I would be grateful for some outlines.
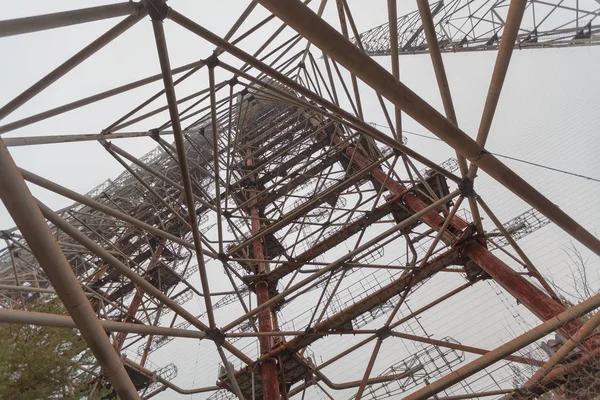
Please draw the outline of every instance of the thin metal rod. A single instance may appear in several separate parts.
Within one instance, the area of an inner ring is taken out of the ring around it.
[[[108,138],[113,139],[144,137],[154,135],[150,132],[124,132],[120,133],[115,133],[108,136],[104,134],[84,134],[62,135],[38,136],[25,137],[5,138],[4,140],[6,147],[11,147],[35,145],[47,144],[66,143],[72,143],[86,141],[91,141],[104,140]],[[163,135],[172,134],[172,131],[162,131],[158,134]]]
[[[37,82],[12,100],[0,109],[0,120],[3,119],[70,71],[102,48],[138,22],[145,16],[146,12],[136,8],[134,13],[119,23],[58,67]]]
[[[370,86],[400,108],[424,127],[429,130],[526,202],[539,211],[581,243],[600,256],[600,241],[517,174],[492,155],[429,104],[396,79],[379,64],[344,38],[340,33],[318,17],[307,7],[295,0],[258,0],[258,2],[330,56],[343,65]],[[400,150],[400,144],[393,139],[387,137],[381,141]]]
[[[387,230],[378,235],[325,267],[314,273],[310,276],[292,286],[270,299],[265,303],[257,307],[223,327],[221,331],[226,332],[255,314],[285,298],[289,294],[311,282],[321,276],[340,267],[344,262],[365,250],[383,238],[412,224],[426,214],[437,208],[448,201],[459,195],[459,191],[455,191],[419,211]]]
[[[217,122],[216,108],[215,83],[214,66],[209,66],[208,70],[209,76],[210,98],[211,126],[212,133],[213,163],[215,190],[215,203],[217,214],[217,223],[218,243],[219,253],[223,253],[223,231],[222,222],[223,222],[221,206],[221,181],[219,169],[219,160]]]
[[[174,136],[184,189],[194,244],[203,293],[205,294],[204,299],[210,328],[213,329],[216,327],[206,268],[203,256],[203,251],[196,213],[192,184],[185,150],[184,139],[180,123],[176,97],[174,89],[173,81],[167,47],[162,20],[153,19],[152,23],[156,45],[163,77],[165,89]]]
[[[521,258],[525,264],[527,268],[536,278],[551,297],[562,304],[562,301],[545,279],[542,276],[538,269],[534,265],[525,253],[498,219],[481,197],[477,196],[476,200],[483,210],[490,218],[498,230],[499,230],[515,251]]]
[[[90,22],[122,16],[128,15],[135,11],[138,7],[137,3],[129,2],[120,3],[88,8],[55,13],[0,21],[0,37],[4,37],[23,34]]]
[[[521,0],[511,0],[506,21],[503,28],[503,32],[494,69],[491,80],[479,128],[476,139],[477,144],[484,148],[486,143],[494,116],[499,100],[504,81],[507,73],[510,61],[519,31],[524,12],[528,2]],[[470,164],[468,176],[471,180],[475,177],[477,170],[477,164]]]
[[[455,384],[463,380],[509,355],[528,345],[563,326],[568,323],[600,307],[600,293],[550,319],[534,328],[479,358],[456,370],[452,373],[430,384],[405,398],[405,400],[417,400],[426,399]]]
[[[241,400],[245,400],[244,396],[242,393],[235,376],[235,371],[230,363],[229,363],[221,346],[217,344],[217,350],[222,361],[226,369],[228,378],[232,384],[235,395]]]
[[[487,354],[490,350],[467,346],[456,343],[424,337],[398,332],[391,332],[391,336],[413,341],[430,344],[436,346],[450,348],[475,354],[483,355]],[[544,362],[534,359],[520,356],[508,355],[504,359],[524,364],[536,366],[541,366]]]
[[[192,314],[145,279],[134,272],[127,266],[105,249],[69,223],[69,222],[59,216],[48,207],[38,202],[41,210],[45,217],[56,226],[68,235],[102,259],[120,273],[128,278],[135,284],[140,287],[147,293],[175,312],[192,325],[201,330],[207,330],[208,326],[199,321],[197,317]],[[222,345],[231,353],[246,363],[252,364],[252,361],[228,342]]]
[[[178,237],[132,217],[130,215],[114,209],[88,197],[77,193],[71,190],[23,169],[19,169],[25,180],[39,186],[77,202],[131,224],[143,230],[158,236],[182,245],[189,249],[195,249],[192,244]],[[211,253],[207,255],[215,255]]]
[[[22,233],[66,308],[80,330],[83,337],[88,344],[102,368],[105,375],[117,393],[120,398],[129,400],[139,399],[138,393],[126,372],[119,357],[102,328],[70,265],[45,221],[40,210],[18,170],[4,143],[0,139],[0,197],[2,201]]]
[[[355,396],[355,400],[360,400],[362,397],[365,388],[369,380],[370,375],[384,339],[378,339],[376,342],[375,347],[372,353],[369,361],[360,384],[359,388]]]
[[[29,311],[0,309],[0,322],[5,323],[34,325],[41,326],[49,326],[63,328],[78,328],[73,319],[68,316],[36,312]],[[178,337],[184,338],[205,339],[207,333],[200,331],[161,327],[107,320],[99,320],[103,329],[108,332],[124,332],[145,335],[154,335]]]
[[[551,370],[555,366],[559,363],[574,349],[579,346],[583,346],[585,341],[594,331],[600,324],[600,312],[598,312],[584,324],[576,334],[569,338],[567,342],[560,347],[548,360],[523,386],[525,390],[529,389],[540,383],[543,379]]]

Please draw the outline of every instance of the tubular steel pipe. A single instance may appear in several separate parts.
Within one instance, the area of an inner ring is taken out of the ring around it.
[[[473,243],[465,246],[465,254],[486,272],[511,295],[523,303],[523,305],[535,315],[542,320],[548,320],[565,311],[563,305],[547,295],[501,261],[485,248],[477,243]],[[565,336],[569,337],[575,333],[581,326],[578,322],[574,321],[566,324],[561,329]]]
[[[490,350],[473,347],[451,342],[424,337],[398,332],[391,332],[391,336],[392,336],[408,340],[420,342],[442,347],[450,348],[471,353],[482,355],[487,354]],[[530,358],[510,355],[503,358],[507,360],[529,365],[539,366],[543,365],[543,362]]]
[[[350,113],[310,91],[287,76],[270,67],[249,54],[231,44],[179,13],[172,9],[169,9],[168,18],[201,37],[220,47],[241,60],[265,74],[273,78],[305,96],[309,99],[323,106],[337,114],[339,119],[343,118],[369,136],[396,149],[440,173],[450,179],[456,182],[460,182],[460,178],[440,167],[435,163],[392,138],[386,135],[367,123],[358,119]],[[286,98],[285,93],[257,79],[256,83],[261,86],[269,86],[270,90],[280,94],[284,94]],[[233,73],[244,75],[241,71],[238,70]],[[350,44],[350,46],[356,48]]]
[[[600,324],[600,312],[597,312],[594,316],[587,321],[576,334],[571,337],[565,344],[560,347],[552,357],[523,385],[523,389],[526,391],[539,383],[549,373],[551,369],[564,359],[570,352],[578,346],[584,345],[586,340]]]
[[[122,16],[130,14],[137,9],[137,5],[132,2],[120,3],[88,8],[55,13],[0,21],[0,37],[4,37],[23,34],[62,27],[90,22]]]
[[[154,297],[163,304],[168,307],[198,329],[203,331],[209,328],[200,321],[192,314],[186,310],[141,276],[137,274],[106,250],[58,215],[46,206],[38,202],[39,205],[45,217],[60,229],[113,267],[120,273],[128,278],[135,284]],[[250,359],[230,344],[226,342],[222,346],[245,363],[252,364],[252,360]]]
[[[323,372],[312,370],[317,381],[322,381],[330,388],[334,390],[343,390],[355,388],[360,386],[361,381],[352,381],[340,383],[333,383]],[[409,377],[423,368],[421,365],[410,369],[402,373],[371,378],[367,381],[366,385],[371,385],[379,383],[384,383]],[[292,397],[313,384],[317,383],[313,381],[310,381],[288,392],[288,397]]]
[[[96,102],[146,85],[156,81],[162,78],[162,74],[158,74],[136,81],[93,95],[40,113],[0,126],[0,134],[9,132],[17,129],[73,110]],[[188,74],[192,73],[203,65],[201,61],[184,65],[172,70],[172,73],[175,74],[192,69]]]
[[[396,0],[387,0],[388,8],[388,21],[390,37],[390,50],[392,73],[395,78],[399,80],[399,46],[398,37],[397,14],[397,9]],[[397,106],[394,107],[395,115],[395,138],[402,144],[402,133],[401,110]],[[355,40],[360,40],[358,35]]]
[[[230,329],[266,308],[271,306],[284,299],[287,295],[311,282],[321,276],[342,266],[344,262],[365,250],[383,238],[406,227],[411,225],[428,213],[444,204],[459,195],[459,191],[457,190],[444,197],[428,206],[422,210],[414,214],[351,251],[308,277],[285,290],[270,299],[265,303],[257,307],[223,327],[221,331],[225,332]]]
[[[83,49],[48,74],[8,103],[0,109],[0,120],[4,118],[41,92],[102,48],[138,22],[145,16],[146,11],[136,8],[133,14],[129,16],[95,40]]]
[[[511,0],[499,47],[499,49],[486,100],[479,128],[476,139],[477,144],[483,147],[485,146],[492,122],[498,103],[513,51],[516,39],[517,39],[521,22],[527,3],[527,1],[521,0]],[[468,176],[471,179],[475,177],[477,170],[477,164],[472,164],[469,169]]]
[[[201,280],[202,291],[205,295],[204,297],[210,329],[215,329],[215,322],[205,263],[202,255],[203,251],[196,213],[193,191],[184,143],[184,138],[182,133],[172,75],[163,25],[163,21],[155,16],[153,16],[152,23],[157,50],[165,88],[165,93],[173,129],[176,148],[181,174],[188,213],[192,230],[193,242],[195,249],[199,272]]]
[[[156,374],[154,371],[151,371],[144,367],[136,363],[129,359],[125,358],[124,363],[139,371],[148,376],[156,376],[157,381],[171,389],[180,394],[189,395],[193,394],[219,390],[221,388],[217,386],[211,386],[193,389],[183,389]]]
[[[17,310],[0,309],[0,322],[12,324],[21,324],[56,327],[63,328],[78,328],[73,319],[68,316],[27,311]],[[127,323],[108,320],[100,320],[99,322],[104,330],[108,332],[123,332],[144,335],[150,335],[169,336],[185,338],[206,339],[206,332],[181,329],[152,326],[134,323]]]
[[[27,292],[32,292],[52,294],[56,294],[55,290],[48,288],[41,288],[33,286],[20,286],[12,285],[0,284],[0,290],[20,291]],[[86,293],[86,297],[94,297],[95,295],[90,293]]]
[[[403,84],[393,77],[388,71],[346,39],[338,32],[315,14],[306,6],[295,0],[256,0],[262,5],[330,56],[343,65],[375,90],[384,96],[402,110],[500,183],[551,220],[585,246],[600,256],[600,241],[513,171],[488,152],[461,130]],[[398,148],[400,143],[386,136],[384,143],[395,142],[391,147]],[[181,23],[182,17],[174,17]]]
[[[498,390],[483,392],[478,392],[460,395],[456,395],[444,397],[436,397],[437,400],[464,400],[462,399],[470,400],[475,398],[495,396],[503,394],[508,394],[514,392],[515,389],[502,389]]]
[[[153,135],[155,133],[147,132],[125,132],[121,133],[115,133],[108,136],[104,134],[84,134],[62,135],[39,136],[8,138],[4,139],[5,145],[8,147],[36,145],[46,144],[67,143],[71,143],[85,141],[91,141],[104,140],[108,138],[113,139],[145,137]],[[161,131],[159,135],[172,134],[172,131]]]
[[[441,391],[463,380],[535,341],[556,330],[568,323],[600,307],[600,293],[575,306],[568,309],[560,314],[503,345],[432,383],[405,398],[405,400],[419,400],[428,398],[435,395]]]
[[[131,400],[139,399],[138,393],[126,372],[120,359],[103,330],[69,263],[65,257],[43,217],[41,212],[17,168],[4,143],[0,139],[0,198],[19,228],[66,308],[80,330],[83,337],[96,357],[105,375],[121,399]]]
[[[178,237],[139,220],[131,216],[120,211],[116,210],[86,196],[82,195],[23,169],[19,169],[25,180],[58,194],[59,194],[79,203],[83,204],[96,210],[112,216],[123,221],[127,222],[140,229],[174,242],[180,244],[189,249],[195,249],[192,244]],[[217,256],[209,252],[207,255]]]

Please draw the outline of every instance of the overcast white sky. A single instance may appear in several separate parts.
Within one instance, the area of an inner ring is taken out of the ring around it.
[[[600,115],[599,76],[600,47],[580,47],[555,50],[516,51],[514,55],[487,146],[489,150],[600,179]],[[0,123],[4,124],[70,101],[157,73],[159,69],[149,18],[145,18],[130,30]],[[0,39],[0,104],[6,103],[114,24],[117,19],[79,26]],[[12,148],[11,152],[18,165],[84,194],[105,179],[119,175],[121,169],[99,144],[88,143]],[[477,130],[496,54],[496,52],[447,54],[444,58],[460,126],[473,137]],[[600,234],[600,183],[507,161],[509,165],[590,231]],[[98,132],[161,88],[162,82],[12,132],[5,137]],[[548,226],[521,241],[540,271],[565,285],[569,285],[568,260],[564,250],[569,244],[569,238],[555,226]],[[216,376],[213,364],[199,356],[210,346],[175,341],[173,345],[152,355],[151,360],[159,365],[176,360],[179,369],[178,384],[186,388],[213,384]],[[248,1],[197,1],[171,0],[168,4],[222,37],[245,7]],[[401,80],[440,110],[441,103],[428,55],[401,57]],[[165,24],[173,67],[210,56],[212,46],[171,23]],[[478,191],[503,222],[530,208],[483,174],[479,174]],[[96,5],[98,1],[48,1],[30,0],[9,3],[0,9],[0,20]],[[490,324],[477,336],[463,332],[464,320],[445,322],[446,334],[482,347],[493,347],[510,337],[503,329],[504,317],[495,319],[481,311]],[[385,1],[351,1],[350,5],[361,32],[386,21]],[[408,135],[409,146],[436,161],[442,161],[452,156],[452,152],[444,143]],[[370,355],[369,350],[353,360],[354,365],[328,371],[334,381],[358,379],[362,376],[361,359]],[[372,91],[362,88],[366,120],[385,124]],[[118,142],[135,155],[141,155],[155,147],[152,139],[144,138]],[[206,74],[200,73],[176,92],[180,96],[202,89],[206,84]],[[68,205],[70,201],[33,187],[33,193],[49,205],[58,208]],[[582,249],[593,279],[600,283],[598,258]],[[490,309],[501,306],[487,285],[477,294]],[[167,121],[164,114],[125,130],[146,130]],[[397,357],[398,348],[390,347],[377,362],[381,371]],[[267,35],[260,33],[243,44],[250,51],[260,46]],[[0,229],[12,227],[12,221],[4,208],[0,206]],[[406,117],[404,124],[405,130],[428,134],[422,127]],[[258,6],[245,27],[265,16],[265,10]],[[454,308],[467,307],[474,297],[464,297],[452,304]],[[413,2],[399,2],[399,14],[414,9]],[[324,12],[329,21],[336,21],[334,2]],[[434,315],[422,321],[432,329],[440,326]],[[456,282],[435,281],[432,288],[447,287]],[[334,350],[317,343],[314,353]],[[379,57],[378,61],[389,69],[389,57]],[[276,20],[265,30],[270,33],[281,23]],[[229,78],[229,74],[217,73],[217,80]],[[535,321],[526,311],[522,320]],[[156,398],[173,398],[171,391]],[[164,105],[164,99],[159,99],[152,106]],[[470,317],[469,322],[475,325],[476,317]]]

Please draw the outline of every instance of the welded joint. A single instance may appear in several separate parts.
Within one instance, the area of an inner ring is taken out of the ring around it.
[[[106,140],[103,139],[98,141],[107,151],[110,151],[111,149],[112,143]]]
[[[474,185],[474,184],[473,180],[467,177],[464,177],[458,185],[458,189],[461,191],[461,195],[464,197],[471,197],[475,196]]]
[[[230,261],[230,258],[226,253],[222,252],[218,254],[218,258],[221,262],[226,263]]]
[[[160,134],[158,129],[152,129],[148,131],[151,138],[157,142],[159,142],[160,138]]]
[[[221,329],[215,328],[211,329],[208,329],[205,331],[206,337],[214,342],[218,345],[222,345],[225,343],[225,339],[226,337],[224,333],[219,330]]]
[[[169,8],[166,3],[166,0],[144,0],[143,3],[144,8],[146,9],[152,20],[161,21],[166,19]]]
[[[203,60],[203,62],[208,68],[213,69],[217,66],[219,65],[219,60],[216,54],[213,53],[211,56]]]
[[[377,330],[375,334],[378,338],[379,340],[383,340],[391,336],[392,330],[389,326],[383,326],[383,327]]]
[[[226,210],[222,210],[222,216],[228,220],[232,218],[232,213],[230,211]]]
[[[226,82],[232,87],[233,87],[240,82],[239,81],[237,75],[234,75],[231,79]]]

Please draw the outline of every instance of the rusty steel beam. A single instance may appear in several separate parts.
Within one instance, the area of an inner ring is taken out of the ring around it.
[[[0,198],[19,228],[49,279],[65,307],[79,328],[83,337],[88,344],[102,368],[105,375],[121,399],[132,400],[139,399],[138,393],[126,372],[120,359],[106,336],[96,315],[68,262],[44,219],[40,210],[17,168],[4,143],[0,139]]]
[[[416,392],[406,397],[405,400],[423,400],[435,395],[441,391],[453,385],[487,367],[507,356],[557,330],[566,324],[600,307],[600,294],[597,294],[575,306],[572,307],[512,340],[482,356],[434,382],[422,388]],[[600,349],[594,351],[599,354]]]
[[[486,248],[476,242],[474,242],[465,247],[465,254],[474,261],[506,290],[525,305],[526,307],[543,321],[547,320],[559,314],[565,310],[563,305],[530,283],[526,279],[496,257]],[[407,190],[402,184],[392,179],[387,179],[387,175],[378,167],[372,167],[371,176],[382,184],[386,185],[390,190],[398,195],[403,195],[403,201],[412,212],[422,211],[427,205],[420,198],[410,193],[406,194]],[[456,239],[467,228],[468,224],[458,217],[454,216],[450,226],[454,228],[453,236],[445,233],[444,237],[449,243],[453,243]],[[421,219],[438,232],[444,225],[446,219],[436,212],[430,212]],[[351,145],[345,149],[346,156],[358,165],[365,168],[370,160],[359,151],[355,151]],[[564,332],[569,336],[579,329],[580,323],[574,322],[563,327]],[[334,142],[340,139],[333,136]]]
[[[265,278],[269,281],[275,281],[300,268],[307,262],[326,252],[382,218],[391,212],[393,207],[397,202],[399,197],[398,195],[384,204],[376,208],[365,216],[359,218],[352,222],[347,224],[336,233],[315,244],[309,249],[295,257],[294,262],[286,262],[269,272]]]
[[[564,306],[540,290],[515,271],[509,267],[485,248],[477,243],[471,243],[465,247],[465,254],[476,263],[507,291],[518,300],[535,315],[543,321],[549,320],[565,311]],[[580,328],[581,324],[576,321],[567,323],[560,328],[567,338],[572,335]]]
[[[400,108],[406,113],[504,186],[540,212],[573,237],[596,254],[600,256],[600,241],[558,207],[456,126],[408,88],[392,76],[389,72],[346,39],[332,27],[313,13],[309,8],[296,0],[257,0],[260,4],[277,16],[334,59],[339,62],[370,86]],[[382,141],[400,150],[398,141],[385,137]],[[178,15],[176,22],[182,22]],[[168,16],[173,19],[173,14]]]
[[[272,350],[271,353],[261,356],[257,362],[273,357],[276,358],[285,353],[293,353],[302,349],[321,338],[318,333],[322,332],[325,334],[364,313],[369,311],[378,305],[403,292],[409,285],[413,285],[430,277],[447,266],[452,265],[460,261],[458,249],[452,249],[436,258],[414,274],[406,274],[365,298],[348,307],[344,310],[317,324],[311,331],[317,334],[305,335],[299,336]],[[236,375],[243,373],[244,370],[239,370]]]
[[[265,308],[273,305],[285,299],[285,296],[305,286],[325,274],[339,269],[348,260],[377,243],[383,238],[387,237],[391,234],[412,225],[424,215],[457,196],[459,192],[455,191],[427,207],[421,211],[416,213],[361,245],[339,258],[335,261],[322,268],[303,280],[289,287],[285,290],[272,298],[266,303],[255,308],[251,311],[236,319],[223,327],[223,331],[229,330],[261,311]]]

